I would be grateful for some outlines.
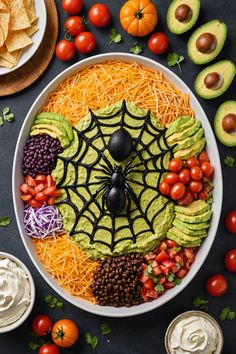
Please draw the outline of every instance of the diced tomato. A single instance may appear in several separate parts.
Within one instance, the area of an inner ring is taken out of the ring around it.
[[[166,243],[168,248],[171,248],[179,246],[178,245],[175,241],[168,239],[167,238]]]
[[[153,289],[154,290],[148,290],[146,294],[147,296],[151,298],[156,299],[158,298],[158,292],[157,291]]]
[[[20,191],[24,193],[25,194],[29,193],[28,192],[29,186],[25,183],[23,183],[20,187]]]
[[[44,184],[42,183],[40,183],[34,187],[35,193],[38,193],[44,190],[45,188]]]
[[[47,179],[47,176],[45,175],[37,175],[35,178],[35,180],[36,184],[45,183],[46,183]]]
[[[55,185],[55,182],[52,176],[51,175],[47,175],[46,179],[47,177],[47,187],[51,187]]]
[[[29,185],[27,194],[29,194],[33,196],[34,194],[35,196],[35,191],[34,187],[30,187]]]
[[[55,198],[51,197],[50,196],[47,200],[47,204],[50,205],[54,205],[55,203]]]
[[[155,259],[155,254],[151,252],[147,254],[143,257],[147,260],[148,261]]]
[[[169,271],[169,269],[163,265],[160,265],[160,267],[162,271],[162,272],[166,277],[168,275]]]
[[[150,263],[152,264],[152,268],[156,267],[157,265],[158,267],[158,262],[155,260],[154,260]]]
[[[161,274],[162,272],[161,268],[159,267],[161,266],[156,266],[152,269],[154,270],[152,271],[155,276]]]
[[[187,273],[187,271],[188,270],[182,269],[178,271],[177,276],[177,277],[181,279],[184,278]]]
[[[47,195],[51,195],[52,197],[52,193],[56,191],[56,186],[55,185],[50,187],[45,188],[44,193]]]
[[[164,261],[169,259],[169,255],[163,250],[155,257],[155,259],[158,263],[162,263]]]
[[[167,268],[172,270],[175,264],[173,264],[175,263],[169,260],[166,260],[161,263]]]
[[[35,200],[40,201],[46,201],[48,197],[46,196],[44,192],[40,192],[36,194],[35,199]]]
[[[184,263],[183,258],[181,255],[177,254],[175,257],[175,262],[179,264],[181,265],[179,266],[183,266]]]
[[[173,288],[175,285],[173,282],[166,281],[163,285],[164,285],[164,287],[166,290],[169,289]]]
[[[165,250],[168,248],[166,242],[162,241],[161,242],[159,246],[159,249],[160,251]]]
[[[30,200],[26,203],[34,208],[40,208],[42,206],[42,202],[41,204],[40,202],[33,199]]]
[[[147,289],[143,287],[142,286],[141,295],[141,296],[146,303],[148,300],[147,291],[149,290]]]
[[[150,290],[154,289],[154,283],[152,279],[148,279],[144,284],[144,288],[145,287],[148,289],[152,289]]]
[[[55,197],[60,197],[62,194],[62,192],[58,190],[53,191],[55,192],[50,193],[50,196]],[[54,187],[50,187],[48,188],[52,188]]]
[[[151,278],[148,277],[150,276],[148,276],[143,273],[139,276],[139,282],[140,280],[143,284],[144,283]]]
[[[174,267],[172,268],[172,272],[175,273],[177,273],[181,268],[181,267],[179,263],[175,263]]]
[[[184,251],[186,258],[190,259],[194,258],[194,254],[192,250],[189,248],[184,248]]]
[[[29,175],[25,177],[25,181],[27,185],[31,187],[35,187],[36,186],[36,182],[35,182],[34,178]]]
[[[160,278],[159,277],[158,281],[160,284],[164,284],[166,281],[166,277],[164,276]]]
[[[168,249],[167,252],[170,260],[174,260],[174,259],[176,252],[174,249]]]
[[[26,202],[29,201],[32,197],[32,196],[27,194],[23,194],[19,197],[24,201]]]
[[[147,264],[143,263],[141,265],[141,269],[145,271],[147,268]]]

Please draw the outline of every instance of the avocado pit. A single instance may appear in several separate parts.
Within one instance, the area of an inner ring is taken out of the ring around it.
[[[190,21],[192,17],[193,13],[192,14],[192,9],[186,4],[180,4],[176,9],[175,14],[175,18],[180,22],[185,23]]]
[[[219,89],[223,84],[224,81],[223,76],[216,72],[212,72],[208,74],[207,74],[204,80],[204,85],[205,83],[206,88],[210,89],[215,90]]]
[[[211,33],[204,33],[200,35],[196,41],[196,46],[197,50],[204,54],[212,53],[215,49],[217,45],[217,40],[215,36]]]
[[[235,133],[236,131],[236,115],[231,113],[226,115],[225,115],[222,121],[222,126],[224,130],[228,133]]]

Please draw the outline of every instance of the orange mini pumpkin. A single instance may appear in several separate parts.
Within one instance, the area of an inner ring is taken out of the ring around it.
[[[123,28],[126,31],[131,35],[140,37],[145,36],[151,32],[152,32],[156,25],[158,21],[158,15],[156,7],[150,0],[128,0],[122,7],[120,11],[120,21]]]

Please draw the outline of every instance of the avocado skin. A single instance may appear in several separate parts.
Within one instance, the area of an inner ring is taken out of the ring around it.
[[[167,139],[168,144],[172,145],[173,144],[185,139],[195,134],[201,127],[201,123],[198,119],[197,121],[193,119],[193,123],[195,123],[189,127],[181,132],[173,133],[175,134],[170,135]]]
[[[228,133],[223,129],[222,125],[222,121],[225,115],[230,114],[228,113],[235,114],[236,116],[236,101],[230,100],[232,101],[227,101],[222,104],[218,109],[215,116],[214,121],[214,130],[217,137],[220,142],[225,145],[230,147],[235,146],[236,146],[236,134],[232,134]]]
[[[197,215],[191,216],[182,214],[177,212],[176,215],[177,218],[184,222],[193,224],[194,223],[200,223],[205,222],[210,220],[212,215],[212,211],[210,210],[209,210],[204,213],[199,215]]]

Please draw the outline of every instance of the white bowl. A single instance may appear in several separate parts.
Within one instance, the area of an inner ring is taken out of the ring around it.
[[[0,67],[0,76],[11,73],[12,72],[18,69],[31,59],[31,58],[35,53],[39,47],[43,39],[45,33],[47,21],[47,13],[46,9],[45,2],[44,0],[35,0],[35,8],[36,14],[38,17],[37,23],[38,31],[34,34],[31,37],[34,43],[31,45],[25,48],[22,53],[20,59],[18,63],[15,67],[11,68]]]
[[[16,263],[19,267],[23,269],[23,270],[27,276],[29,282],[30,288],[30,302],[27,308],[21,317],[16,321],[4,327],[0,327],[0,333],[10,332],[11,331],[19,327],[27,318],[30,314],[32,310],[34,304],[35,298],[35,287],[33,279],[31,274],[29,270],[22,261],[21,261],[16,257],[8,253],[2,252],[0,252],[0,259],[4,258],[8,258],[9,259]]]
[[[22,240],[34,264],[43,277],[54,290],[68,301],[80,308],[92,313],[104,316],[117,317],[125,317],[140,314],[154,309],[164,304],[173,298],[185,288],[197,273],[208,255],[216,234],[221,213],[223,188],[222,183],[222,176],[220,160],[217,146],[213,132],[208,120],[203,110],[195,96],[183,81],[171,71],[162,65],[150,59],[140,56],[124,53],[111,53],[94,56],[81,61],[73,65],[58,75],[42,92],[33,104],[27,115],[23,124],[19,135],[14,157],[12,181],[14,206],[18,226]],[[190,95],[190,103],[196,114],[196,117],[201,120],[204,128],[207,141],[207,147],[210,158],[215,167],[214,182],[215,188],[213,194],[214,198],[213,209],[213,216],[208,236],[204,241],[197,254],[196,259],[187,275],[183,280],[181,284],[166,292],[156,300],[136,306],[116,308],[105,306],[94,305],[87,301],[74,297],[70,295],[57,284],[45,270],[43,265],[39,260],[34,251],[30,237],[26,233],[23,226],[23,213],[24,207],[20,197],[19,186],[23,181],[23,177],[21,169],[21,165],[23,157],[23,149],[35,116],[45,102],[47,101],[49,93],[55,90],[60,83],[69,75],[89,65],[91,65],[113,59],[131,61],[135,61],[138,63],[157,70],[161,72],[180,90]]]

